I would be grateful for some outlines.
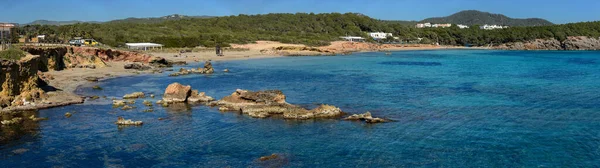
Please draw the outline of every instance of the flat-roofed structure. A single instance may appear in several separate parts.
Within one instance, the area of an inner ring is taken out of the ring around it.
[[[6,23],[0,23],[0,40],[10,40],[10,37],[11,29],[16,26],[14,24]]]
[[[364,42],[366,39],[362,37],[354,36],[343,36],[339,38],[343,39],[347,41],[354,42]]]
[[[130,49],[145,50],[158,48],[162,49],[163,45],[162,44],[150,43],[126,43],[126,46]]]

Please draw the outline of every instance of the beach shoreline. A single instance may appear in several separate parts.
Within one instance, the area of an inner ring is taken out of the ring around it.
[[[332,45],[318,48],[320,52],[296,50],[276,50],[277,47],[310,48],[306,46],[297,44],[285,44],[277,42],[265,41],[258,41],[257,43],[240,45],[232,44],[232,47],[239,50],[224,51],[224,56],[217,56],[214,51],[209,51],[187,52],[183,53],[175,52],[145,52],[145,54],[155,57],[160,57],[173,62],[199,63],[207,61],[227,61],[256,59],[279,58],[290,56],[319,56],[348,55],[353,53],[376,52],[419,51],[417,50],[440,50],[463,49],[471,49],[466,47],[446,46],[434,46],[430,45],[410,47],[391,47],[387,46],[374,48],[370,43],[338,42],[333,42]],[[25,106],[19,106],[0,109],[0,113],[8,113],[26,110],[35,110],[84,103],[87,97],[75,93],[78,88],[85,85],[91,85],[96,82],[105,80],[142,74],[162,73],[165,68],[159,69],[143,70],[125,69],[123,65],[134,63],[129,61],[106,61],[107,66],[92,69],[82,68],[75,68],[58,71],[50,71],[41,73],[41,75],[46,76],[46,80],[49,86],[57,89],[47,93],[52,97],[50,101],[44,103]],[[356,45],[368,44],[365,46],[358,46],[344,47],[345,44]],[[90,81],[85,79],[94,77],[98,81]]]

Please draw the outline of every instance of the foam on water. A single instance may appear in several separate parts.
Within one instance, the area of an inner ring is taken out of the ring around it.
[[[136,109],[125,111],[111,108],[108,100],[38,111],[37,116],[51,119],[26,127],[32,131],[20,131],[17,139],[0,144],[0,167],[120,167],[267,167],[272,166],[301,167],[600,167],[600,86],[600,52],[506,51],[448,50],[444,51],[417,51],[395,52],[390,56],[380,53],[362,53],[349,56],[321,57],[293,57],[270,59],[221,62],[213,62],[217,74],[172,77],[162,74],[119,78],[98,83],[105,90],[94,90],[87,86],[79,88],[80,94],[120,97],[127,93],[141,91],[157,95],[157,99],[145,98],[155,102],[169,83],[176,82],[187,84],[218,99],[230,94],[237,88],[254,90],[269,89],[281,89],[287,96],[288,102],[310,108],[322,103],[334,105],[349,113],[360,113],[371,111],[373,115],[393,119],[397,122],[376,125],[338,120],[313,120],[305,121],[283,120],[278,118],[256,119],[234,113],[221,113],[216,109],[202,106],[154,107],[154,112],[142,112],[146,107],[137,99]],[[117,127],[114,123],[118,117],[145,121],[141,127]],[[258,162],[258,157],[279,153],[282,159],[270,162]],[[71,118],[64,118],[64,112],[76,111]],[[11,130],[2,128],[2,136],[8,136]],[[220,72],[227,67],[231,73]]]

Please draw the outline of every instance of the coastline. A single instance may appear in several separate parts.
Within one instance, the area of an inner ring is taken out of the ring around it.
[[[223,61],[242,60],[272,58],[278,58],[290,56],[318,56],[341,55],[346,55],[354,53],[377,52],[415,51],[424,50],[453,50],[457,49],[474,50],[492,50],[495,48],[481,47],[443,46],[423,45],[407,46],[397,47],[400,45],[377,45],[375,49],[370,43],[365,46],[355,46],[356,44],[363,45],[363,43],[333,42],[331,46],[319,47],[320,51],[328,51],[326,52],[321,52],[297,50],[285,51],[275,51],[276,46],[299,47],[307,48],[306,46],[294,44],[285,44],[277,42],[260,41],[254,44],[237,45],[233,44],[232,47],[240,48],[245,50],[224,51],[224,56],[218,56],[212,51],[205,51],[181,53],[173,52],[146,52],[146,54],[156,57],[161,57],[171,61],[177,61],[189,63],[198,63],[206,61]],[[67,69],[60,71],[43,72],[42,75],[51,76],[47,81],[49,85],[57,89],[56,91],[49,92],[52,101],[43,104],[22,106],[0,109],[0,114],[26,110],[30,110],[43,109],[75,104],[80,104],[85,102],[86,97],[75,93],[77,88],[84,85],[88,85],[93,82],[84,79],[91,77],[96,78],[100,81],[114,78],[132,76],[140,74],[146,74],[157,73],[156,69],[141,71],[139,70],[125,69],[124,65],[133,62],[125,61],[113,61],[105,63],[109,66],[92,69],[79,68],[75,69]],[[350,47],[342,46],[348,44],[353,45]]]

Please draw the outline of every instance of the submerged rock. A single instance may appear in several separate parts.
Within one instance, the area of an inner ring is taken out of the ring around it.
[[[125,99],[129,99],[144,98],[145,96],[146,95],[142,92],[135,92],[133,93],[124,95],[123,98]]]
[[[115,124],[120,125],[141,125],[144,123],[141,121],[133,121],[130,119],[126,120],[122,117],[118,117],[117,123],[116,121]]]
[[[103,88],[99,87],[101,86],[96,85],[92,87],[92,89],[97,90],[103,90]]]
[[[265,161],[275,159],[279,158],[278,157],[278,155],[276,154],[272,154],[269,156],[263,156],[258,159],[261,161]]]
[[[143,104],[147,106],[151,106],[149,107],[153,106],[152,102],[145,100],[144,100]]]
[[[38,118],[34,116],[36,115],[31,115],[29,118],[30,120],[35,121],[48,120],[48,118]]]

